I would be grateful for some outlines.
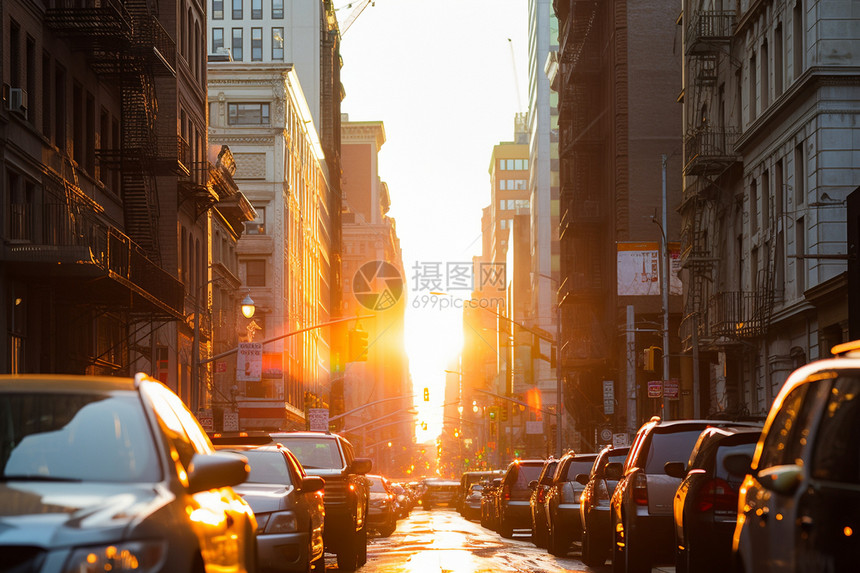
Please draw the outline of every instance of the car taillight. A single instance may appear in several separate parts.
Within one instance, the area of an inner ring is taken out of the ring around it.
[[[709,480],[702,488],[698,500],[698,510],[704,512],[709,511],[733,513],[737,511],[738,501],[738,494],[733,489],[729,483],[724,480],[717,478]]]
[[[546,490],[542,488],[539,488],[537,492],[537,502],[540,503],[544,503],[546,498]]]
[[[645,475],[639,472],[634,479],[632,493],[634,502],[638,505],[648,505],[647,481]]]
[[[508,500],[512,499],[511,498],[510,486],[506,484],[503,488],[503,499]]]

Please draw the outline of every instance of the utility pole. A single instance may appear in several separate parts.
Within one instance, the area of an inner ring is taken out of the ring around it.
[[[662,420],[669,420],[671,411],[666,405],[667,399],[665,393],[665,383],[669,378],[669,290],[670,286],[669,273],[670,256],[668,247],[667,204],[667,154],[662,154],[662,224],[661,228],[663,261],[661,265],[662,269],[662,282],[663,326],[663,380],[664,390],[662,400]]]

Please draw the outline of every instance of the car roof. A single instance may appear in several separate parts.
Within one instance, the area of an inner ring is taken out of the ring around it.
[[[313,438],[336,439],[346,439],[339,435],[331,432],[313,431],[279,431],[277,432],[270,432],[269,436],[274,439],[279,439],[289,437],[302,437]]]
[[[126,377],[94,376],[86,376],[59,374],[25,374],[23,375],[0,375],[0,391],[21,391],[43,393],[62,391],[72,391],[80,393],[93,393],[111,391],[134,391],[138,388],[136,378]]]

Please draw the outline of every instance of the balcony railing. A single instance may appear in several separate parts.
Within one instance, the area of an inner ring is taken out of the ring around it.
[[[92,40],[110,38],[129,38],[132,31],[132,20],[124,4],[118,0],[55,0],[52,6],[47,8],[45,12],[45,24],[50,28],[59,32],[61,36],[74,37]]]
[[[728,42],[733,36],[736,18],[735,11],[721,11],[704,10],[693,13],[691,23],[687,30],[687,53],[699,53],[712,50],[720,44]]]
[[[710,333],[714,336],[725,336],[737,338],[749,338],[759,336],[765,333],[769,322],[771,299],[765,292],[751,292],[736,291],[732,292],[720,292],[710,297],[708,307],[708,325]]]
[[[691,130],[685,138],[685,157],[687,162],[684,169],[686,175],[699,175],[719,172],[738,160],[738,156],[734,153],[734,146],[740,134],[740,130],[736,128],[714,128],[706,126]]]

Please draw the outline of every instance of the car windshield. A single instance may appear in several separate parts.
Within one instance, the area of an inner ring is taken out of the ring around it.
[[[699,436],[704,427],[690,430],[670,432],[653,432],[645,468],[645,472],[649,474],[663,474],[665,463],[669,461],[684,461],[688,460]]]
[[[161,472],[151,432],[146,420],[140,398],[133,392],[104,394],[65,393],[0,393],[0,467],[2,480],[100,481],[105,482],[154,482],[161,480]]]
[[[249,478],[245,482],[250,483],[288,485],[293,485],[290,473],[287,466],[287,462],[282,452],[278,451],[273,451],[255,450],[251,449],[236,452],[247,457],[250,468]]]
[[[538,478],[543,467],[543,463],[539,464],[517,464],[511,468],[511,473],[516,472],[516,481],[513,482],[513,489],[519,489],[521,490],[528,489],[528,485],[532,480],[536,480]]]
[[[334,440],[313,438],[278,436],[277,440],[290,449],[305,469],[340,469],[344,467],[339,451]]]

